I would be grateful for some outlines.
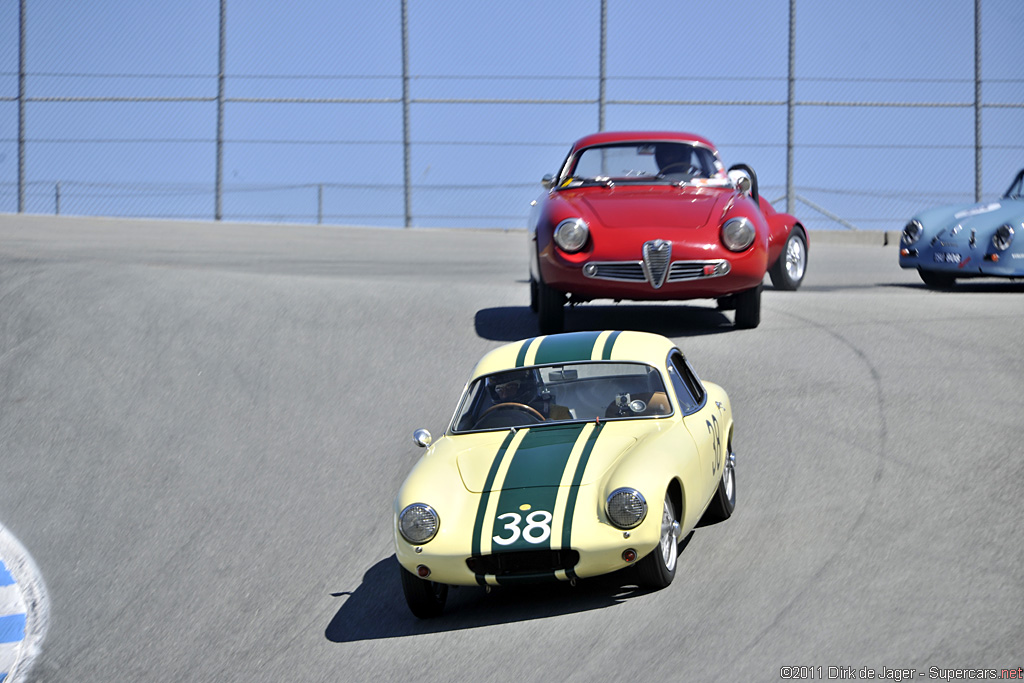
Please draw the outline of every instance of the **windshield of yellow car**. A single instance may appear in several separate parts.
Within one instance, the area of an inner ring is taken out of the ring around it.
[[[452,432],[459,433],[525,427],[561,422],[653,418],[671,415],[672,408],[660,371],[647,364],[601,361],[580,363],[541,365],[504,371],[477,378],[468,386],[452,424]]]
[[[561,187],[570,187],[588,184],[606,184],[637,182],[660,182],[678,184],[714,177],[719,170],[714,153],[705,147],[682,142],[634,142],[588,147],[577,153],[570,165],[568,176],[561,182]]]

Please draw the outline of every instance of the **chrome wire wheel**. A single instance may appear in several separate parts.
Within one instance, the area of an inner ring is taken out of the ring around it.
[[[659,543],[642,558],[636,567],[640,586],[657,590],[667,587],[674,579],[680,547],[679,537],[680,533],[680,523],[676,516],[674,504],[671,499],[670,492],[666,492],[664,502]]]
[[[698,526],[704,526],[717,523],[730,518],[734,511],[736,503],[735,454],[733,450],[730,436],[726,457],[721,469],[721,476],[715,493]]]
[[[808,261],[808,254],[806,236],[801,226],[795,226],[786,239],[781,252],[768,270],[772,284],[775,289],[786,291],[794,291],[798,289],[805,275]]]
[[[675,519],[674,512],[667,496],[663,508],[663,517],[661,527],[661,534],[660,547],[662,559],[666,568],[669,572],[673,572],[676,565],[678,554],[678,538],[679,524]]]
[[[790,239],[786,247],[785,262],[785,266],[787,273],[792,281],[799,282],[803,277],[806,265],[806,252],[803,241],[799,239]]]
[[[727,500],[735,504],[735,476],[734,461],[732,457],[728,457],[723,470],[723,477],[722,482],[724,489],[724,493]],[[729,455],[732,456],[731,449]]]

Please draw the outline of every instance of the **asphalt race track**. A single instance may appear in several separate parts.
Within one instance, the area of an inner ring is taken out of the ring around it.
[[[708,301],[654,305],[598,303],[568,311],[568,329],[636,328],[676,339],[702,377],[727,388],[736,414],[738,508],[731,521],[698,530],[681,556],[676,581],[663,592],[641,593],[626,575],[537,590],[455,589],[440,620],[419,622],[405,609],[393,554],[391,500],[419,454],[410,437],[416,427],[442,433],[473,363],[497,344],[536,335],[526,284],[524,232],[367,229],[4,216],[0,224],[0,521],[32,555],[48,589],[50,625],[29,681],[371,681],[776,681],[787,667],[816,667],[803,675],[828,678],[828,667],[915,669],[917,681],[936,669],[1017,669],[1024,661],[1024,284],[986,279],[935,292],[897,265],[896,247],[811,235],[808,279],[796,294],[764,289],[761,327],[740,332]]]

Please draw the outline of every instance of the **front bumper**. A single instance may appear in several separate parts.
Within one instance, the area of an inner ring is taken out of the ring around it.
[[[440,534],[424,546],[413,546],[396,533],[395,539],[397,559],[404,568],[414,574],[421,565],[430,569],[429,580],[450,585],[505,585],[568,581],[607,574],[624,568],[637,562],[628,563],[623,558],[623,551],[634,549],[640,559],[659,546],[661,515],[649,513],[645,521],[628,533],[595,519],[587,521],[584,527],[574,523],[573,547],[568,549],[555,547],[526,552],[496,553],[473,559],[468,539],[446,537]]]
[[[767,268],[767,253],[757,245],[741,253],[730,252],[722,248],[704,247],[690,247],[673,244],[666,250],[668,254],[659,253],[657,247],[647,249],[647,242],[640,258],[621,258],[589,254],[584,258],[569,257],[550,245],[539,254],[538,262],[543,281],[550,287],[573,295],[573,300],[580,301],[602,298],[640,300],[677,300],[720,297],[751,289],[762,282]]]
[[[899,267],[907,269],[916,269],[945,274],[960,278],[979,277],[1019,277],[1024,275],[1024,254],[1018,254],[1012,248],[1001,252],[993,249],[990,239],[983,242],[979,238],[973,246],[968,242],[944,242],[940,241],[919,243],[908,247],[900,245]]]

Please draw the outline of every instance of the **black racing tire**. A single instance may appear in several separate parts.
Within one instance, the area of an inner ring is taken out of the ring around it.
[[[727,456],[722,468],[722,476],[719,481],[717,489],[698,526],[703,526],[724,521],[731,517],[735,509],[736,503],[735,468],[735,457],[730,443]]]
[[[530,309],[536,314],[538,310],[538,288],[536,280],[531,276],[529,280],[530,304]]]
[[[769,276],[774,288],[779,290],[794,291],[798,289],[805,276],[808,257],[806,236],[801,228],[795,226],[787,238],[779,257],[769,269]]]
[[[442,612],[446,603],[448,592],[448,585],[434,582],[417,577],[399,564],[403,592],[410,611],[419,619],[429,619],[439,616]]]
[[[679,522],[679,516],[669,495],[666,493],[662,511],[661,536],[660,543],[637,564],[638,581],[644,587],[656,590],[663,589],[672,583],[676,572],[677,560],[680,548],[678,536]]]
[[[564,310],[566,297],[564,293],[550,287],[541,280],[537,280],[537,306],[538,326],[541,334],[546,335],[561,333],[564,329],[564,320],[565,314]]]
[[[734,323],[736,328],[743,329],[752,329],[758,327],[760,321],[761,297],[762,285],[760,285],[735,295],[735,316]]]
[[[927,270],[919,268],[918,271],[921,278],[925,285],[931,288],[949,288],[954,286],[956,281],[956,277],[945,273]]]

